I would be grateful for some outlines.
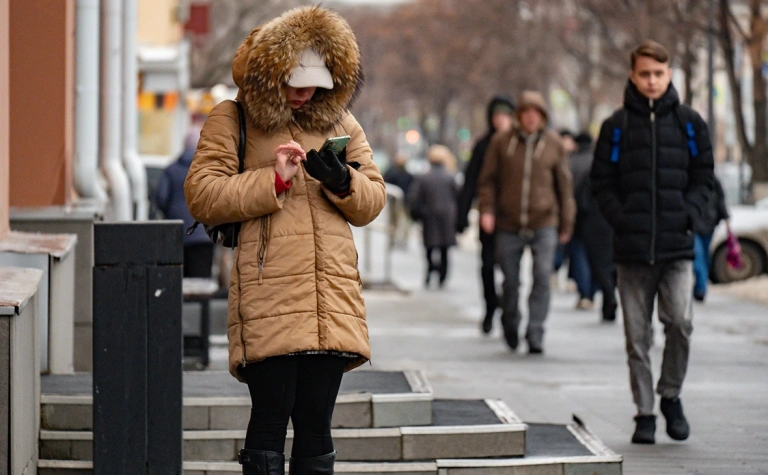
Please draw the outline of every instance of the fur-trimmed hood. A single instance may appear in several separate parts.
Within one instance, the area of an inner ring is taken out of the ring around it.
[[[288,126],[292,118],[304,129],[324,132],[340,121],[361,88],[363,80],[359,48],[355,36],[346,20],[334,12],[324,8],[313,6],[292,9],[255,29],[238,49],[235,55],[232,68],[234,82],[240,89],[238,98],[244,105],[256,127],[266,132],[272,132]],[[310,47],[323,57],[333,79],[334,86],[332,90],[318,88],[313,99],[298,110],[292,110],[286,100],[284,89],[293,69],[298,64],[300,53]]]

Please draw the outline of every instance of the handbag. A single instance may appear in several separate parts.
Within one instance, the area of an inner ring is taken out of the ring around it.
[[[236,221],[235,223],[225,223],[217,225],[204,225],[205,232],[214,244],[220,243],[225,247],[233,249],[237,246],[241,223]],[[246,134],[245,113],[243,105],[239,101],[234,101],[237,107],[239,122],[239,140],[237,153],[239,162],[238,170],[238,174],[242,173],[244,169],[244,164],[246,144]],[[186,234],[191,235],[200,223],[196,220],[195,223],[187,229]]]
[[[733,233],[729,231],[728,234],[726,243],[727,247],[726,261],[731,268],[737,270],[741,269],[743,266],[743,262],[741,254],[741,248],[737,238]]]

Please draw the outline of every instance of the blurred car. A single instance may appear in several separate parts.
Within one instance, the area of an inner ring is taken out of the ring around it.
[[[738,205],[729,207],[731,230],[738,239],[742,250],[742,257],[743,265],[741,269],[735,269],[729,266],[726,260],[727,250],[727,234],[725,223],[721,222],[714,232],[710,250],[712,257],[712,264],[710,272],[710,277],[713,283],[725,283],[743,280],[768,272],[768,198],[759,201],[753,206]]]

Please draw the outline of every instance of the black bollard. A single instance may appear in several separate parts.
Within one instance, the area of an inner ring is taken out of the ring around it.
[[[180,220],[124,223],[95,223],[94,228],[93,322],[93,457],[95,475],[182,475],[182,290],[183,224]]]

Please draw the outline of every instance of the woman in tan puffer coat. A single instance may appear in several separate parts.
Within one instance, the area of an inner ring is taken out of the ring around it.
[[[239,121],[235,102],[226,101],[214,107],[203,128],[198,147],[185,184],[185,193],[191,214],[201,222],[212,225],[242,221],[229,290],[228,330],[230,373],[249,386],[253,405],[244,448],[239,455],[245,474],[282,474],[287,423],[292,418],[294,431],[290,473],[301,474],[332,473],[335,454],[330,433],[331,416],[343,373],[371,359],[361,281],[357,267],[357,254],[349,224],[362,227],[377,217],[386,202],[385,186],[362,129],[347,109],[363,84],[357,41],[347,22],[335,13],[317,6],[294,9],[254,30],[239,48],[233,62],[233,77],[239,88],[238,98],[246,110],[246,148],[244,173],[238,174]],[[339,154],[320,150],[325,138],[350,135],[345,151]]]

